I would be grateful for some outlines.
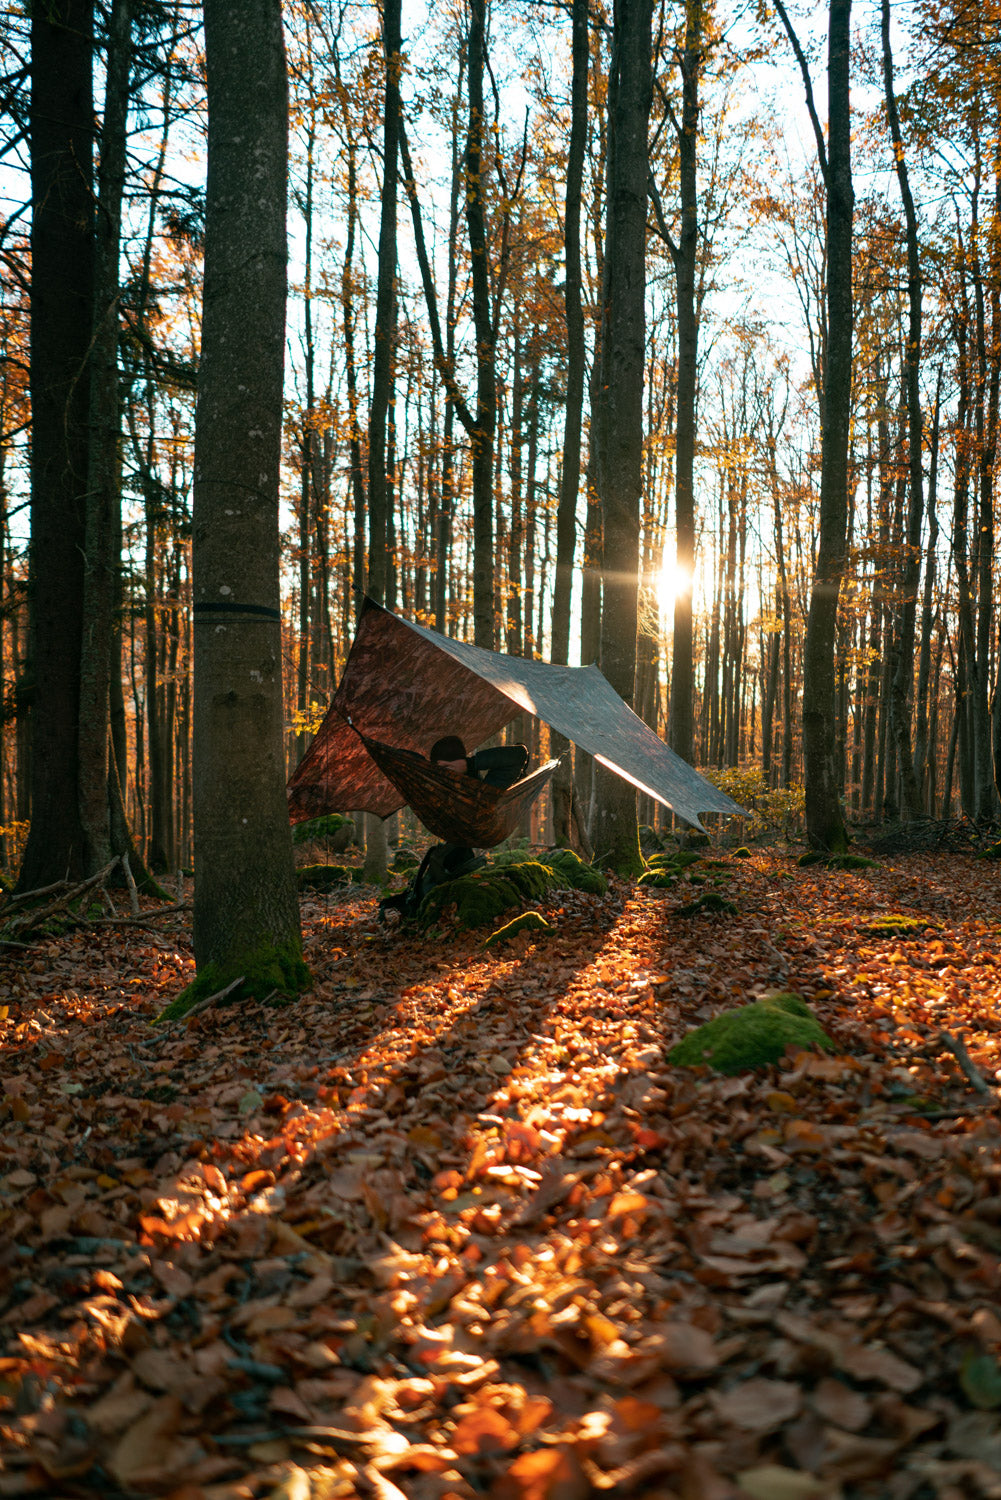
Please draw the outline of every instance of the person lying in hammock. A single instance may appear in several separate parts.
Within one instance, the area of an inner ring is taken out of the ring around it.
[[[439,738],[432,747],[429,758],[433,764],[457,774],[474,776],[488,785],[503,789],[523,778],[529,762],[529,751],[523,743],[493,747],[467,755],[462,739],[454,734]],[[485,864],[485,859],[469,847],[446,843],[433,845],[425,855],[415,876],[403,892],[379,902],[379,913],[381,920],[390,912],[397,912],[403,919],[415,916],[425,896],[436,886],[469,873]]]

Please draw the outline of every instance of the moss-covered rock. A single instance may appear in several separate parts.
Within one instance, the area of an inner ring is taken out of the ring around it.
[[[425,928],[435,924],[444,913],[454,908],[454,918],[459,928],[474,928],[491,924],[506,911],[529,902],[540,901],[551,891],[559,889],[579,889],[601,895],[608,887],[604,877],[570,850],[551,850],[547,855],[547,864],[537,859],[491,866],[433,888],[423,900],[417,918],[418,925]]]
[[[548,851],[543,862],[548,867],[559,877],[562,885],[569,888],[600,895],[607,891],[607,880],[595,867],[583,861],[574,851],[559,848]]]
[[[397,873],[401,873],[418,868],[420,860],[416,852],[402,845],[395,851],[390,868]]]
[[[637,885],[661,889],[669,889],[677,884],[679,877],[678,871],[669,868],[651,868],[638,877]]]
[[[878,862],[861,855],[849,853],[841,853],[830,856],[827,860],[827,868],[834,870],[845,870],[849,871],[880,868]]]
[[[988,846],[980,853],[978,857],[986,860],[1001,860],[1001,840]]]
[[[797,863],[801,868],[820,864],[831,870],[844,870],[849,871],[879,868],[878,863],[861,855],[842,852],[833,854],[822,850],[810,850],[799,857]]]
[[[741,846],[733,851],[735,858],[746,859],[751,857],[751,850],[746,846]]]
[[[686,831],[682,838],[682,844],[684,848],[689,849],[699,848],[708,846],[711,842],[708,833],[694,829]]]
[[[502,945],[522,932],[552,932],[551,924],[536,910],[531,909],[521,913],[511,921],[491,934],[483,943],[484,949]]]
[[[684,1037],[668,1054],[669,1061],[678,1066],[707,1066],[728,1075],[774,1063],[782,1058],[788,1048],[834,1050],[834,1044],[802,997],[784,992],[722,1013]]]
[[[286,1000],[312,986],[312,977],[297,944],[263,944],[233,962],[207,964],[195,978],[158,1016],[154,1024],[181,1019],[204,1000],[228,990],[223,1004],[234,1004],[247,999],[265,999]]]
[[[701,862],[704,857],[694,851],[683,849],[676,849],[662,854],[653,855],[648,862],[649,869],[660,870],[670,870],[679,872]]]
[[[683,916],[694,916],[709,912],[718,914],[737,915],[738,907],[717,892],[706,892],[691,902],[677,908],[676,915]]]

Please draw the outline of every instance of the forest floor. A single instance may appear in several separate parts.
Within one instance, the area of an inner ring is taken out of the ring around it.
[[[992,1500],[1001,1498],[1001,879],[996,865],[964,855],[902,857],[861,872],[796,867],[794,853],[771,848],[717,870],[737,915],[677,915],[686,894],[615,883],[604,898],[572,893],[546,908],[555,932],[484,952],[481,934],[443,933],[421,939],[379,927],[371,890],[304,898],[305,945],[316,987],[291,1007],[215,1007],[167,1029],[150,1023],[192,975],[188,914],[72,931],[0,957],[0,1496],[172,1496],[174,1500],[370,1496],[380,1500],[580,1500],[591,1495],[663,1500]],[[669,1045],[719,1010],[778,989],[804,995],[838,1046],[733,1077],[670,1066]],[[917,937],[882,936],[868,925],[890,912],[922,919]]]

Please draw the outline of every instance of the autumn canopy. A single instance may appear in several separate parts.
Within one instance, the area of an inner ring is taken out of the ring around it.
[[[738,805],[682,760],[623,702],[596,666],[572,667],[513,657],[454,640],[406,620],[365,599],[342,679],[318,733],[287,785],[290,816],[295,823],[327,812],[365,810],[386,817],[410,800],[403,787],[384,773],[368,747],[373,743],[425,755],[441,734],[458,733],[470,749],[495,733],[520,712],[533,714],[641,791],[655,798],[698,829],[700,812],[741,813]]]

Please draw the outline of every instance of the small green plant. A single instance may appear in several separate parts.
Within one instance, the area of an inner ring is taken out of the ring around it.
[[[331,839],[339,849],[345,848],[355,837],[355,824],[351,818],[338,813],[331,813],[296,824],[292,830],[293,845]]]
[[[724,768],[702,768],[700,773],[751,813],[746,825],[746,834],[755,839],[794,838],[801,832],[805,816],[803,787],[797,784],[784,789],[770,787],[759,768],[748,767],[728,767]]]

